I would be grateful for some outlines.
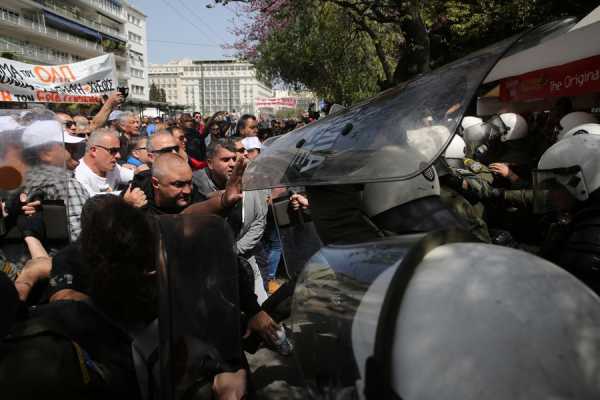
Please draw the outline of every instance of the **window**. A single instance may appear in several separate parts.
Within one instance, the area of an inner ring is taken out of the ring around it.
[[[135,43],[142,44],[142,37],[130,31],[128,31],[128,37],[129,41],[131,41]]]
[[[130,68],[131,76],[138,78],[144,78],[144,74],[143,70],[138,69],[134,68]]]
[[[141,20],[137,17],[131,14],[128,14],[128,22],[129,22],[137,26],[141,27]]]

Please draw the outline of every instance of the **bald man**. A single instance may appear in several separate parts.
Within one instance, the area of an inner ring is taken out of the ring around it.
[[[153,163],[152,168],[152,175],[151,179],[153,191],[153,197],[149,204],[149,212],[156,214],[172,214],[180,212],[192,203],[192,171],[187,162],[177,154],[173,153],[166,153],[157,157]],[[206,200],[205,198],[193,200]]]

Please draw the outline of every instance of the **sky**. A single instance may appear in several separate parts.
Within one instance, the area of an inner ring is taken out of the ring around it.
[[[213,4],[211,0],[129,0],[128,2],[147,15],[147,21],[148,58],[150,64],[165,63],[172,60],[184,58],[201,59],[225,59],[233,57],[233,51],[221,48],[221,44],[232,44],[235,40],[235,36],[230,32],[234,25],[235,13],[235,7],[231,5],[225,6],[219,4],[211,8],[207,8],[206,4]]]

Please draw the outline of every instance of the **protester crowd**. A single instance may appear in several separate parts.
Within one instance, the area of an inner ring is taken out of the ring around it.
[[[76,345],[72,357],[84,357],[81,369],[88,380],[68,387],[77,395],[93,393],[98,397],[141,398],[145,390],[138,388],[131,347],[137,332],[157,318],[156,245],[155,218],[165,215],[184,214],[216,214],[224,218],[233,233],[238,262],[241,335],[256,338],[280,353],[287,353],[290,345],[281,340],[283,327],[263,304],[281,286],[276,274],[282,258],[281,244],[269,204],[275,198],[287,197],[292,208],[313,209],[316,228],[324,244],[360,241],[366,228],[344,222],[344,202],[324,192],[312,187],[289,193],[284,189],[244,191],[240,183],[247,163],[259,156],[265,139],[286,133],[310,121],[263,121],[254,116],[218,112],[206,119],[198,113],[168,118],[143,118],[118,108],[123,98],[118,92],[108,99],[93,118],[57,112],[56,119],[42,110],[29,110],[19,116],[0,117],[0,129],[3,135],[2,157],[25,177],[17,191],[3,187],[5,231],[18,231],[3,238],[3,266],[1,294],[4,312],[0,334],[26,338],[28,330],[14,331],[14,327],[42,319],[60,324],[59,331]],[[369,215],[375,223],[374,238],[385,232],[403,232],[412,219],[423,225],[429,217],[442,227],[458,227],[471,232],[478,240],[531,251],[562,266],[598,292],[600,288],[597,272],[600,243],[596,236],[597,200],[600,184],[600,162],[584,165],[581,160],[598,160],[600,126],[594,115],[575,110],[568,99],[560,99],[550,113],[503,113],[489,118],[467,117],[444,155],[435,164],[433,190],[410,194],[401,206],[427,197],[430,201],[421,220],[416,210],[404,220],[393,219],[385,208]],[[212,391],[220,398],[241,398],[249,384],[246,358],[241,351],[237,358],[210,371]],[[0,372],[16,376],[26,371],[31,376],[39,373],[39,393],[47,395],[76,373],[66,364],[63,378],[41,371],[54,369],[42,363],[22,371],[9,371],[17,356],[14,351],[0,361]],[[64,200],[67,226],[60,232],[47,225],[52,212],[47,203]],[[17,378],[0,382],[14,393],[27,393],[27,380]],[[31,352],[32,361],[51,362],[51,355]],[[11,247],[25,249],[20,258],[5,249]],[[324,206],[322,200],[337,205],[337,209]]]
[[[285,354],[290,351],[280,347],[283,329],[260,305],[277,289],[276,270],[281,261],[281,253],[269,213],[270,191],[242,192],[240,183],[246,164],[260,154],[263,138],[284,132],[278,124],[260,128],[256,116],[219,112],[204,120],[200,113],[179,115],[175,118],[146,118],[120,109],[122,94],[116,93],[107,99],[96,115],[89,118],[64,112],[53,114],[40,108],[0,117],[3,164],[10,164],[24,179],[16,191],[2,184],[6,230],[14,233],[2,237],[2,293],[8,314],[2,317],[2,337],[12,328],[13,335],[25,337],[25,333],[15,333],[15,324],[34,325],[37,320],[58,322],[58,329],[84,350],[97,367],[86,368],[86,373],[104,382],[95,389],[95,396],[115,395],[138,399],[135,374],[130,358],[131,335],[125,335],[157,318],[157,299],[156,276],[149,271],[155,263],[155,217],[173,214],[222,215],[233,232],[238,259],[240,316],[242,334]],[[246,388],[245,356],[239,353],[239,359],[228,366],[212,370],[214,393],[223,398]],[[48,205],[51,200],[61,204],[67,225],[62,227],[63,235],[50,232],[65,224],[55,219],[56,227],[49,226],[53,214]],[[30,387],[19,387],[19,379],[1,380],[0,391],[31,396]],[[13,359],[0,359],[0,370],[4,373]],[[89,394],[89,385],[72,389],[79,395]],[[47,387],[40,383],[39,394],[57,385],[46,380]],[[48,362],[45,354],[37,354],[40,363]],[[113,380],[105,377],[103,367]]]

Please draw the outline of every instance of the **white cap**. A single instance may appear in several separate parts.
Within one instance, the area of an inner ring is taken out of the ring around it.
[[[25,148],[29,148],[51,143],[79,143],[85,140],[85,138],[64,134],[62,126],[58,121],[52,120],[35,121],[24,130],[22,137],[22,141]]]
[[[262,145],[258,137],[247,137],[243,139],[242,140],[242,145],[243,143],[245,149],[248,150],[257,149],[261,149]]]
[[[108,120],[109,122],[115,120],[119,119],[123,112],[119,110],[113,110],[109,115]]]
[[[12,116],[0,116],[0,131],[13,131],[23,129],[23,125],[22,127]]]

